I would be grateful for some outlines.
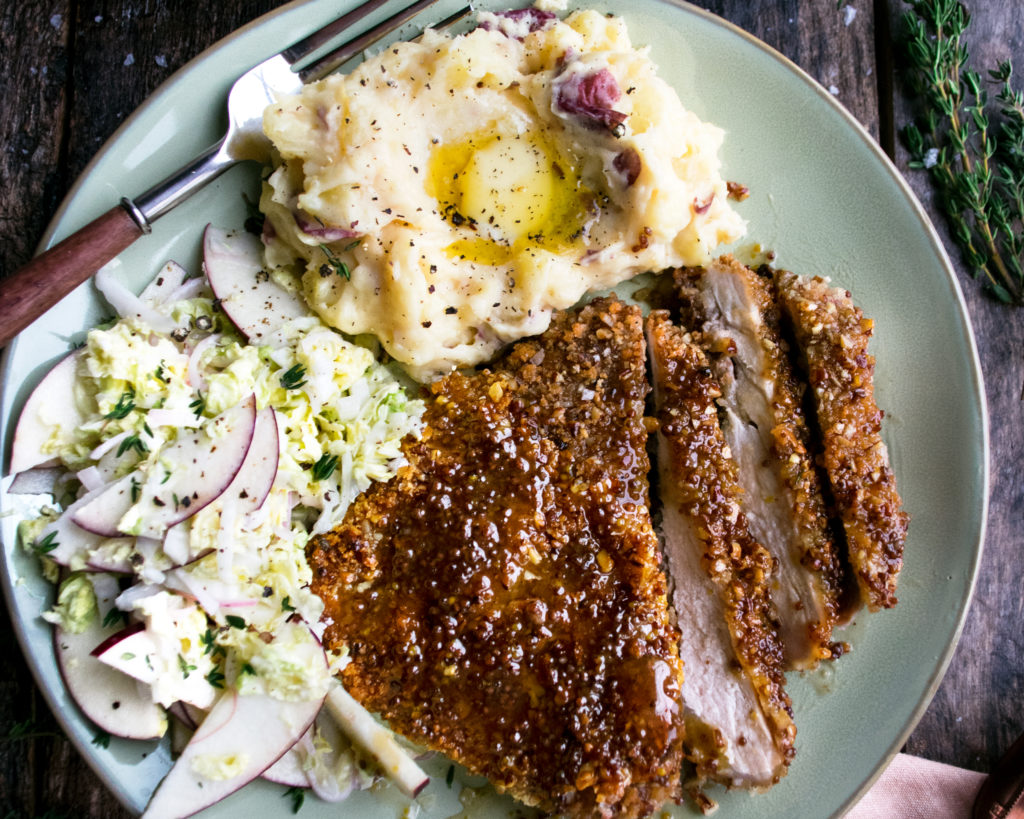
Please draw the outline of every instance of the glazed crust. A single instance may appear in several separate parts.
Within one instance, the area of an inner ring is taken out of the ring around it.
[[[896,606],[897,577],[901,567],[909,517],[903,510],[881,431],[882,413],[875,403],[873,381],[875,359],[866,351],[874,326],[852,302],[849,291],[831,288],[821,277],[806,278],[781,270],[774,275],[781,303],[792,326],[796,343],[806,361],[808,382],[811,388],[822,437],[824,465],[847,539],[849,559],[860,589],[862,601],[872,610]]]
[[[431,385],[422,438],[403,443],[409,464],[388,484],[377,484],[357,499],[340,527],[310,542],[306,553],[314,572],[313,590],[325,600],[328,648],[348,647],[350,661],[340,675],[350,693],[408,738],[442,752],[527,804],[570,816],[644,816],[679,793],[683,730],[677,633],[670,621],[658,542],[649,517],[644,400],[647,390],[641,312],[615,299],[600,299],[577,311],[560,314],[543,336],[517,344],[502,362],[473,376],[451,375]]]
[[[695,533],[701,550],[700,563],[721,601],[726,622],[740,670],[752,685],[777,750],[777,763],[769,781],[752,783],[762,787],[783,776],[794,753],[795,727],[792,720],[790,700],[784,690],[783,651],[770,592],[773,558],[752,536],[738,501],[742,494],[720,425],[715,401],[722,394],[705,355],[683,330],[672,324],[666,311],[652,311],[647,320],[647,333],[655,366],[659,429],[667,445],[668,461],[664,466],[672,481],[672,499]],[[721,732],[713,725],[687,739],[688,754],[697,766],[698,776],[734,784],[734,778],[722,756]],[[707,624],[679,623],[680,629],[701,628]]]
[[[678,294],[695,327],[702,331],[695,337],[707,355],[723,391],[723,431],[730,446],[744,492],[741,502],[754,534],[774,557],[778,565],[772,594],[781,621],[787,667],[808,668],[834,655],[831,637],[847,585],[843,564],[833,543],[802,404],[804,385],[797,380],[780,324],[781,316],[770,274],[762,275],[725,255],[705,269],[681,270],[675,273]]]

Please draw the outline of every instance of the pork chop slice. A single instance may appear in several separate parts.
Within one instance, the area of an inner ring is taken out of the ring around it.
[[[568,816],[642,816],[679,794],[683,734],[678,637],[670,619],[658,540],[649,514],[644,400],[648,391],[641,311],[612,297],[557,316],[543,336],[520,342],[494,368],[471,375],[452,374],[431,385],[422,437],[402,444],[409,463],[390,483],[374,485],[351,506],[342,525],[308,544],[314,591],[325,601],[326,646],[349,651],[341,679],[352,695],[406,737],[445,754],[527,804]]]
[[[861,601],[872,611],[895,606],[897,580],[902,564],[909,517],[904,511],[881,432],[882,413],[875,402],[873,380],[875,359],[866,351],[874,326],[853,303],[849,291],[830,287],[823,278],[799,276],[781,269],[774,274],[780,301],[792,326],[794,338],[805,364],[822,438],[823,460],[836,507],[846,535],[849,560],[860,590]]]
[[[770,589],[780,621],[787,668],[808,669],[833,656],[831,637],[846,584],[842,564],[832,539],[818,475],[809,447],[809,434],[802,407],[802,388],[796,378],[780,328],[780,316],[770,277],[763,277],[726,255],[703,269],[675,272],[680,299],[689,307],[701,332],[700,339],[723,393],[719,402],[721,424],[743,492],[740,502],[753,537],[770,551],[777,564]]]
[[[662,534],[673,587],[672,598],[681,637],[680,654],[686,668],[682,694],[686,716],[687,754],[696,765],[698,777],[738,787],[761,788],[770,786],[785,774],[794,752],[795,729],[784,684],[782,647],[770,594],[772,556],[751,535],[739,502],[741,492],[719,423],[716,402],[721,393],[704,353],[683,330],[672,324],[667,311],[652,311],[647,320],[659,430],[659,485],[663,506]]]

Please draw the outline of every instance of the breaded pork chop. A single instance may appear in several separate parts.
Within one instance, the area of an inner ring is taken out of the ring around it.
[[[408,738],[444,753],[526,803],[569,816],[641,816],[678,794],[683,740],[678,636],[670,622],[658,541],[649,518],[644,400],[647,394],[641,311],[612,297],[558,316],[544,335],[520,343],[492,369],[470,376],[454,374],[432,384],[422,439],[404,443],[409,463],[391,483],[374,485],[352,505],[341,527],[312,541],[306,552],[314,573],[314,590],[326,601],[328,647],[348,646],[351,660],[340,675],[350,693]]]
[[[647,320],[659,427],[658,440],[665,549],[673,582],[673,601],[681,634],[680,652],[687,671],[682,693],[686,717],[686,752],[695,764],[698,779],[717,781],[733,787],[766,788],[784,776],[794,754],[795,729],[783,675],[783,650],[770,591],[773,558],[751,533],[739,501],[743,493],[719,421],[716,401],[722,394],[706,356],[685,331],[672,324],[666,311],[652,311]]]

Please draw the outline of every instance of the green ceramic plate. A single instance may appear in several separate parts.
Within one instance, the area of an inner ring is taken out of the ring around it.
[[[629,4],[594,3],[626,15],[634,43],[650,45],[653,58],[690,108],[728,130],[724,153],[727,178],[747,183],[753,195],[738,207],[749,222],[748,238],[776,251],[781,264],[801,273],[826,275],[850,289],[867,314],[876,320],[877,396],[886,414],[886,437],[906,506],[913,516],[896,610],[859,618],[847,631],[855,650],[833,668],[789,679],[798,730],[798,753],[787,778],[767,794],[719,793],[722,817],[831,816],[850,806],[904,741],[937,687],[963,624],[980,556],[987,502],[987,426],[979,366],[963,301],[945,253],[922,210],[894,168],[850,115],[800,70],[756,40],[710,15],[670,0],[632,0]],[[121,196],[139,193],[218,138],[224,123],[225,93],[238,73],[324,21],[355,0],[313,0],[287,6],[230,37],[174,75],[109,141],[74,188],[48,232],[48,241],[63,237],[109,208]],[[123,803],[140,810],[170,762],[166,745],[112,741],[109,750],[92,745],[93,730],[69,700],[55,668],[49,627],[38,618],[50,593],[30,560],[14,550],[14,500],[0,492],[5,594],[26,655],[51,706],[78,748]],[[243,192],[255,193],[257,168],[238,168],[158,223],[154,233],[123,254],[123,275],[137,289],[170,257],[196,271],[202,230],[207,221],[234,227],[244,220]],[[59,356],[106,312],[91,285],[85,284],[30,327],[8,348],[4,369],[0,428],[6,460],[15,419],[28,391]],[[208,812],[210,816],[292,815],[282,787],[256,783]],[[331,807],[308,797],[301,816],[398,816],[404,801],[387,787]],[[451,789],[443,782],[449,763],[435,758],[432,769],[440,774],[422,800],[425,815],[443,817],[460,811],[459,778]],[[466,789],[472,815],[505,815],[515,808],[511,802]]]

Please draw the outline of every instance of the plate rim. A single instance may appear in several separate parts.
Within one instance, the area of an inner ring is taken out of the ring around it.
[[[741,39],[796,76],[809,90],[834,110],[880,164],[899,190],[938,257],[953,294],[959,322],[960,337],[968,354],[972,402],[977,410],[980,427],[970,438],[977,436],[981,457],[979,526],[973,544],[974,556],[970,565],[969,582],[961,600],[951,640],[946,645],[915,708],[870,775],[832,815],[839,818],[857,803],[880,777],[923,716],[939,688],[961,638],[972,603],[985,546],[991,490],[990,422],[982,368],[970,315],[956,271],[937,230],[905,177],[857,118],[804,69],[770,45],[725,18],[683,0],[653,0],[699,17]],[[98,164],[114,149],[122,136],[140,117],[162,102],[164,97],[202,62],[232,42],[286,14],[317,0],[291,0],[230,32],[187,61],[161,83],[124,120],[89,160],[68,190],[47,225],[33,255],[37,255],[52,245],[61,221]],[[127,810],[134,812],[136,807],[120,781],[108,778],[90,747],[72,729],[70,715],[60,708],[54,691],[41,683],[41,671],[28,644],[29,636],[14,606],[15,585],[5,561],[0,575],[8,614],[20,649],[35,684],[62,730],[89,767]],[[6,393],[8,365],[20,341],[21,333],[6,346],[0,359],[0,390]],[[15,544],[4,544],[4,548],[15,548]]]

